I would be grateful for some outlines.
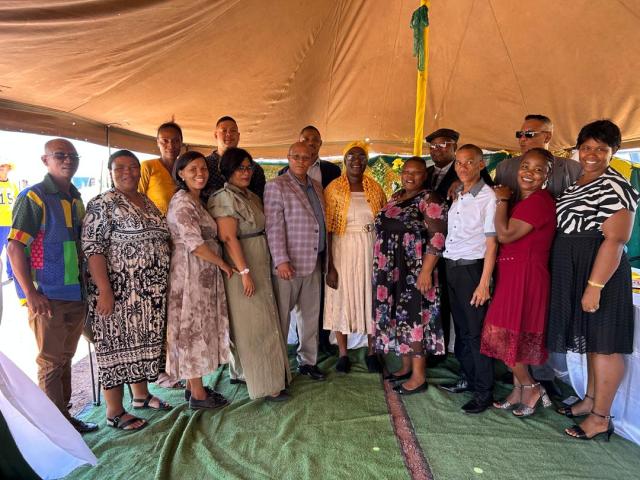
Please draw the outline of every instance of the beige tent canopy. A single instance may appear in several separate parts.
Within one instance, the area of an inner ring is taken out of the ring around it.
[[[416,0],[168,0],[71,0],[6,0],[0,3],[0,128],[80,138],[104,144],[108,128],[112,145],[153,152],[156,125],[173,118],[182,125],[188,145],[211,145],[214,120],[226,114],[236,117],[241,131],[241,144],[258,156],[282,156],[302,126],[311,123],[319,127],[325,140],[324,153],[336,153],[351,139],[370,138],[376,151],[407,152],[412,149],[415,105],[416,60],[412,56],[411,14],[420,3]],[[525,113],[545,113],[555,121],[554,149],[572,145],[581,125],[596,118],[610,117],[621,126],[626,145],[640,145],[640,74],[640,0],[538,0],[530,3],[507,0],[433,0],[430,15],[430,61],[425,132],[444,126],[460,130],[463,142],[472,142],[490,149],[516,149],[514,134]]]

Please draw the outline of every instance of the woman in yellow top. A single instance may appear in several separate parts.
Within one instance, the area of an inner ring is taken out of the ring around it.
[[[348,373],[351,366],[347,351],[347,335],[351,333],[367,334],[369,349],[365,362],[370,373],[380,372],[380,365],[374,352],[373,338],[372,297],[373,251],[375,236],[373,225],[374,217],[386,203],[386,197],[382,189],[374,179],[365,174],[368,161],[368,144],[355,140],[344,149],[344,169],[342,175],[328,185],[325,191],[326,221],[328,236],[328,266],[326,278],[327,289],[325,295],[323,329],[335,331],[339,350],[339,358],[335,368],[338,373]]]

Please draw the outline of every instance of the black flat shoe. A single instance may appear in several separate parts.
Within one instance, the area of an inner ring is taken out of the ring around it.
[[[369,373],[379,373],[383,370],[378,359],[377,355],[367,355],[365,359],[366,366]]]
[[[385,380],[395,381],[399,381],[408,379],[410,378],[412,373],[408,371],[408,373],[401,375],[397,376],[392,373],[389,374],[385,376],[384,377]]]
[[[348,356],[340,356],[336,364],[335,369],[337,373],[341,374],[345,374],[349,373],[351,368],[351,364],[350,360]]]
[[[409,389],[405,388],[403,383],[392,388],[397,393],[405,396],[419,393],[427,391],[428,387],[428,383],[426,381],[414,389]]]

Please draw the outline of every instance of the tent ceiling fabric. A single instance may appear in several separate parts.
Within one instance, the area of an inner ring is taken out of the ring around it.
[[[57,1],[4,0],[0,6],[0,128],[49,133],[105,143],[105,125],[110,124],[113,144],[153,152],[155,128],[173,117],[184,129],[186,144],[209,145],[213,142],[213,124],[218,117],[231,114],[239,123],[242,145],[257,156],[282,157],[302,126],[311,123],[320,128],[325,142],[323,154],[337,153],[352,139],[370,138],[376,151],[405,152],[412,150],[416,72],[409,21],[418,0],[309,0],[167,0],[93,0]],[[472,142],[489,149],[518,149],[514,133],[526,113],[545,113],[553,119],[556,127],[552,148],[571,147],[580,127],[588,121],[608,116],[621,126],[626,145],[640,145],[640,76],[632,69],[640,63],[640,0],[515,2],[508,0],[433,0],[430,15],[430,58],[425,132],[447,126],[462,132],[461,142]]]

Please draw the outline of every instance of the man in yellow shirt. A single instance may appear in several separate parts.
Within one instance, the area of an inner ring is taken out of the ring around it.
[[[168,122],[161,124],[157,131],[157,143],[161,157],[158,159],[149,160],[142,163],[141,168],[141,175],[138,188],[138,191],[147,195],[163,214],[166,215],[169,203],[177,188],[172,177],[172,173],[174,164],[181,152],[183,141],[182,131],[179,125],[174,122]]]
[[[12,163],[5,161],[0,164],[0,254],[4,251],[7,245],[7,237],[11,228],[12,220],[12,211],[14,203],[19,192],[17,185],[8,179],[8,173],[13,167]],[[13,277],[13,275],[10,264],[7,257],[6,266],[7,277],[10,281]]]

